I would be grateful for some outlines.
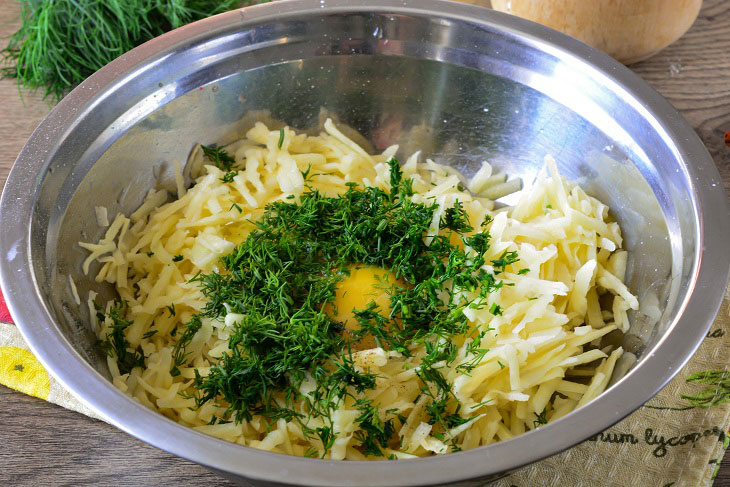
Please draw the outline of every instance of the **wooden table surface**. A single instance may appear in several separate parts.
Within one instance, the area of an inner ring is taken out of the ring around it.
[[[0,486],[29,485],[203,485],[207,487],[232,484],[196,464],[178,458],[145,444],[107,424],[0,386]],[[633,65],[632,69],[673,103],[695,129],[710,151],[721,174],[726,191],[730,192],[730,148],[724,145],[723,134],[730,129],[730,3],[726,0],[705,0],[700,16],[690,31],[676,43],[649,60]],[[21,100],[13,80],[1,80],[0,85],[0,185],[4,182],[16,156],[34,129],[51,108],[38,94],[23,93]],[[0,46],[4,46],[8,37],[18,26],[18,8],[16,0],[0,0]],[[715,483],[716,487],[730,487],[730,458],[726,458]]]

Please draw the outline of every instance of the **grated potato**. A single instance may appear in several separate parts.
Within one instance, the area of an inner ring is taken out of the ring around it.
[[[460,201],[473,223],[490,216],[491,246],[484,257],[488,263],[508,250],[519,253],[519,266],[501,275],[505,285],[489,295],[483,307],[463,310],[475,330],[486,331],[481,347],[489,349],[466,375],[458,367],[476,360],[468,351],[469,338],[456,337],[457,359],[439,369],[450,382],[466,422],[446,432],[448,442],[465,450],[504,440],[561,417],[591,401],[605,389],[623,349],[604,351],[590,345],[615,329],[628,330],[627,310],[638,308],[638,302],[623,283],[627,261],[618,225],[609,221],[607,207],[558,175],[556,162],[548,155],[532,190],[523,192],[516,206],[494,212],[492,199],[520,189],[521,182],[496,173],[486,161],[466,186],[476,193],[465,191],[453,169],[428,161],[421,163],[417,152],[403,166],[404,177],[413,178],[413,202],[437,202],[439,206],[425,241],[438,234],[441,212]],[[225,405],[206,404],[196,410],[190,396],[195,370],[203,376],[228,348],[228,338],[238,317],[232,313],[223,320],[205,319],[187,349],[188,361],[177,376],[171,375],[172,353],[177,339],[172,332],[201,310],[206,303],[197,285],[188,281],[198,273],[215,271],[219,259],[245,240],[267,204],[307,192],[302,172],[321,173],[306,184],[330,197],[344,192],[349,181],[389,190],[389,160],[398,147],[389,148],[382,154],[370,155],[341,132],[329,119],[318,136],[299,134],[287,127],[280,132],[258,122],[242,139],[226,147],[240,168],[230,182],[222,182],[223,171],[207,163],[198,145],[187,164],[196,183],[185,189],[180,164],[175,162],[177,198],[169,202],[165,191],[150,191],[143,205],[129,217],[117,214],[98,243],[79,243],[89,254],[82,267],[87,274],[93,261],[100,265],[95,281],[114,284],[120,298],[128,303],[126,338],[131,348],[142,347],[145,365],[122,375],[113,359],[108,360],[114,384],[139,402],[187,426],[225,440],[273,452],[302,456],[311,448],[323,452],[321,440],[304,435],[299,424],[281,419],[271,424],[256,416],[242,423],[208,424],[212,417],[225,411]],[[406,418],[397,431],[402,447],[385,451],[396,459],[444,454],[450,450],[443,436],[435,437],[426,416],[422,385],[416,373],[423,350],[416,349],[410,358],[377,347],[353,353],[354,364],[379,375],[376,388],[364,393],[378,403],[381,411],[394,411]],[[338,439],[324,457],[335,459],[368,460],[355,446],[358,411],[347,398],[342,400],[332,419]],[[110,333],[111,320],[96,321],[92,292],[88,301],[94,329],[103,340]],[[615,295],[611,310],[601,310],[598,295],[608,292]],[[310,394],[313,384],[305,380],[299,392]],[[322,427],[321,418],[312,418],[307,427]],[[501,316],[489,312],[490,306],[500,306]],[[106,211],[97,213],[100,224],[106,220]]]

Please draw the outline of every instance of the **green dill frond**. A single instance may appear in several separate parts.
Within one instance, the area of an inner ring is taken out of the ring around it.
[[[54,0],[20,1],[21,11],[21,27],[14,33],[5,49],[0,52],[5,67],[1,70],[2,77],[17,78],[19,85],[33,90],[42,89],[45,96],[57,101],[94,72],[129,50],[155,37],[194,21],[256,2],[236,0]]]

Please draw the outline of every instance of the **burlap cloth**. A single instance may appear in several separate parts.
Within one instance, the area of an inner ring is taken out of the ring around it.
[[[610,429],[567,451],[524,468],[493,484],[502,487],[602,485],[607,486],[710,486],[728,445],[728,428],[730,417],[730,293],[729,288],[718,316],[702,345],[687,365],[669,385],[643,407]],[[16,327],[9,323],[11,319],[0,294],[0,383],[12,388],[93,417],[97,417],[90,409],[78,401],[48,374],[30,352]]]

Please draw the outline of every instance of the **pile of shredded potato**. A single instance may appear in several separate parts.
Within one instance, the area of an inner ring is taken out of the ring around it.
[[[403,166],[404,177],[413,178],[414,202],[437,202],[440,206],[431,226],[431,236],[438,233],[441,212],[460,200],[474,224],[492,215],[488,228],[492,243],[485,257],[487,263],[508,251],[518,251],[521,266],[529,272],[499,274],[506,284],[488,296],[487,306],[464,310],[473,328],[487,330],[480,346],[490,349],[468,375],[456,368],[472,359],[466,352],[470,338],[459,337],[457,359],[440,367],[461,407],[458,413],[469,420],[447,432],[461,450],[501,441],[562,417],[592,400],[606,388],[623,349],[604,344],[600,339],[613,330],[628,330],[627,309],[638,309],[638,301],[623,283],[627,258],[618,224],[609,220],[607,207],[558,175],[555,162],[549,155],[531,190],[523,192],[516,206],[494,210],[492,200],[519,189],[520,181],[507,181],[486,162],[468,183],[452,169],[429,160],[420,164],[417,152]],[[177,164],[178,196],[169,203],[167,191],[151,191],[142,206],[130,216],[116,215],[99,243],[80,243],[90,254],[82,266],[86,273],[95,260],[101,265],[95,280],[114,284],[120,298],[128,303],[126,319],[133,322],[124,332],[131,348],[142,347],[145,365],[122,375],[113,357],[108,360],[114,385],[148,407],[198,431],[239,444],[280,453],[303,456],[310,447],[323,451],[319,439],[306,437],[298,423],[281,419],[270,424],[258,415],[249,421],[209,424],[214,415],[223,415],[227,405],[206,403],[197,409],[191,396],[196,369],[203,376],[228,348],[228,339],[237,317],[231,314],[223,320],[206,319],[186,349],[189,358],[176,377],[170,374],[176,329],[204,308],[205,302],[197,283],[187,282],[198,273],[216,271],[219,259],[245,240],[268,203],[307,191],[302,173],[308,170],[319,175],[305,183],[329,197],[345,192],[348,181],[389,190],[389,168],[386,163],[398,150],[391,146],[383,154],[371,155],[341,133],[329,119],[319,136],[298,135],[291,129],[273,130],[258,122],[243,139],[225,147],[241,168],[229,184],[221,181],[224,172],[206,162],[199,145],[188,162],[196,183],[187,190]],[[399,426],[400,448],[386,450],[386,457],[407,458],[447,453],[450,449],[442,435],[433,436],[425,414],[426,397],[416,372],[423,350],[415,349],[411,358],[378,347],[352,353],[355,366],[378,375],[376,388],[365,392],[381,409],[408,418]],[[333,417],[337,438],[326,458],[365,460],[354,439],[359,411],[343,399]],[[94,292],[87,300],[95,332],[104,340],[110,331],[110,319],[98,320],[94,305]],[[493,303],[503,310],[501,316],[488,312]],[[300,390],[305,395],[312,385],[305,381]],[[313,418],[309,427],[316,428],[321,418]]]

